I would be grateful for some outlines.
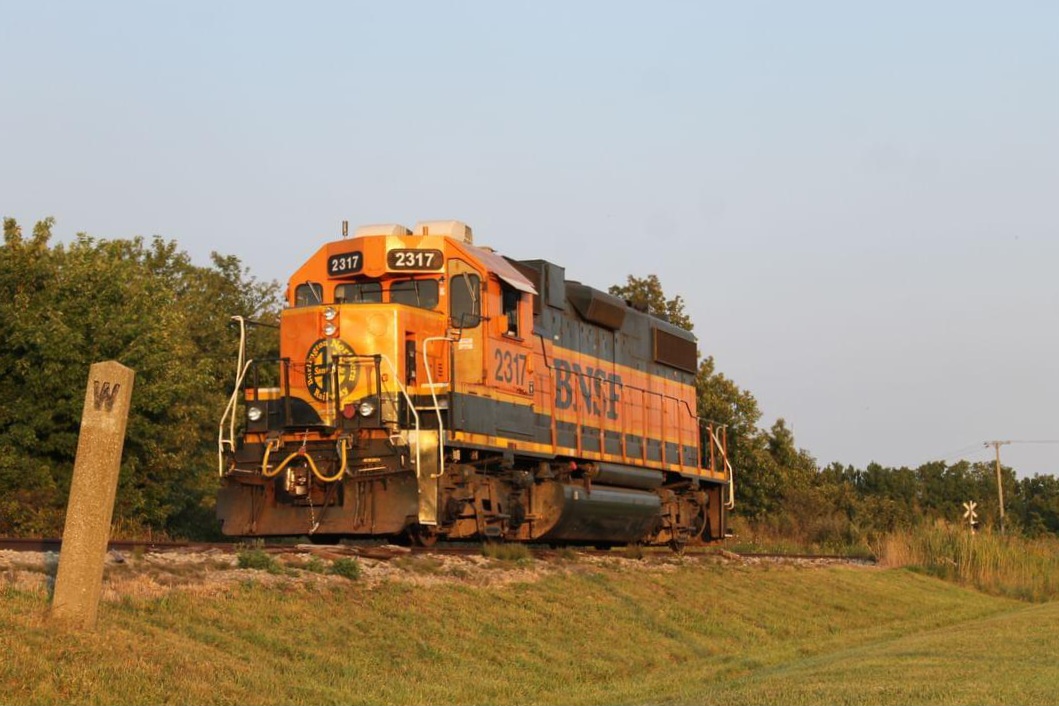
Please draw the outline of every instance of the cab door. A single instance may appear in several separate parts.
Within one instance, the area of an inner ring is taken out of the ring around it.
[[[483,325],[482,306],[483,280],[479,271],[464,260],[449,259],[447,283],[449,306],[449,327],[454,336],[452,370],[453,392],[466,391],[463,386],[483,384]]]
[[[445,289],[438,293],[447,300],[449,345],[432,349],[444,355],[451,355],[448,379],[448,430],[467,430],[466,422],[468,390],[480,386],[483,378],[483,353],[482,274],[466,261],[454,258],[447,261]],[[440,478],[443,474],[441,452],[442,432],[432,429],[420,429],[414,435],[413,444],[418,460],[419,524],[427,526],[436,525]],[[413,355],[416,349],[413,343]]]

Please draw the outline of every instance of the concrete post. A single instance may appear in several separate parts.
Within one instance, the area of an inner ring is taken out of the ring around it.
[[[115,361],[92,364],[90,369],[64,530],[51,613],[54,618],[90,630],[95,627],[102,584],[104,563],[108,542],[135,372]]]

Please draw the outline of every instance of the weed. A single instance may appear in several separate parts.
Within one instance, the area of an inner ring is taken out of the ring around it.
[[[229,558],[223,558],[220,557],[216,558],[210,558],[205,560],[202,564],[203,569],[207,571],[214,570],[226,570],[231,568],[231,562]]]
[[[240,550],[237,555],[238,567],[242,569],[264,570],[274,574],[282,572],[282,569],[276,560],[262,548],[251,548]]]
[[[829,554],[859,558],[873,558],[867,538],[857,531],[848,536],[828,530],[830,526],[826,520],[812,532],[801,531],[789,526],[779,526],[765,521],[753,523],[741,518],[733,518],[729,526],[733,534],[724,544],[725,549],[739,553],[800,554]]]
[[[331,567],[330,573],[355,581],[361,577],[361,567],[358,561],[354,558],[347,558],[343,557],[334,560]]]
[[[490,542],[483,545],[483,556],[492,559],[503,562],[510,562],[521,565],[530,564],[533,560],[532,554],[526,545],[518,543],[494,543]]]
[[[304,571],[312,573],[323,574],[327,572],[327,565],[323,560],[316,556],[312,556],[303,564],[299,568]]]
[[[624,556],[628,559],[640,560],[644,559],[645,553],[644,547],[639,544],[632,543],[627,545],[624,549]]]
[[[893,567],[909,567],[940,578],[971,586],[992,594],[1037,602],[1059,598],[1059,544],[1053,539],[1028,539],[985,532],[973,535],[964,528],[938,526],[891,534],[881,540],[875,550],[882,565]]]

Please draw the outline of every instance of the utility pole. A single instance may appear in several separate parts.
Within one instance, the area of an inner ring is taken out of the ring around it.
[[[1000,529],[1003,534],[1004,531],[1005,519],[1004,500],[1002,484],[1000,454],[1000,446],[1012,443],[1011,441],[992,441],[984,443],[986,447],[993,446],[995,450],[996,466],[995,464],[1000,518]]]

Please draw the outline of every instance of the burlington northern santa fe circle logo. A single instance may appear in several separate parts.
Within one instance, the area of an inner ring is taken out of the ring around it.
[[[313,398],[322,401],[335,396],[337,392],[331,388],[335,383],[335,372],[337,372],[338,397],[347,395],[355,389],[359,376],[359,364],[353,357],[356,353],[351,346],[341,339],[318,339],[309,349],[306,356],[306,385]],[[332,370],[333,362],[336,370]]]

